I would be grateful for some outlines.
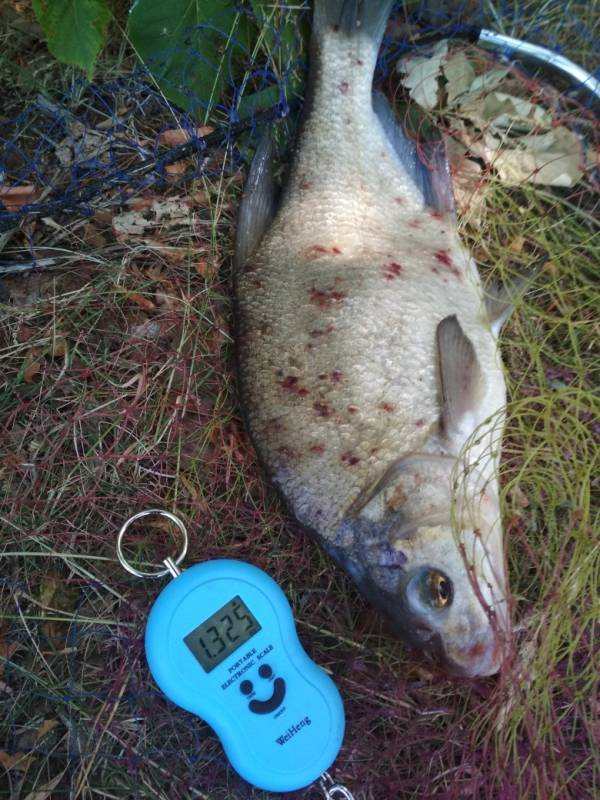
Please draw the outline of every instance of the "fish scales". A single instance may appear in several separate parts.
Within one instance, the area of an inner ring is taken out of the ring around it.
[[[478,270],[459,240],[452,210],[427,207],[414,178],[404,166],[372,102],[372,82],[379,42],[370,30],[345,32],[332,22],[340,3],[317,3],[311,55],[311,97],[282,201],[256,248],[237,270],[238,345],[241,387],[250,433],[268,474],[284,496],[293,513],[366,588],[366,593],[388,611],[388,596],[402,581],[377,567],[380,551],[366,542],[380,542],[396,497],[403,497],[405,477],[386,488],[372,510],[368,505],[354,522],[350,511],[365,491],[396,463],[415,453],[445,458],[451,450],[441,429],[442,399],[436,337],[441,321],[452,317],[473,348],[473,357],[485,379],[475,412],[460,421],[465,433],[454,457],[474,427],[504,405],[504,382],[496,342],[483,309]],[[492,497],[496,493],[497,454],[481,467]],[[502,559],[496,522],[489,534],[486,559]],[[431,505],[451,504],[445,489],[441,501],[433,490]],[[419,481],[433,481],[426,468],[412,485],[413,496]],[[476,454],[481,455],[492,440],[488,432]],[[398,549],[386,540],[387,557]],[[445,546],[457,549],[455,539]]]

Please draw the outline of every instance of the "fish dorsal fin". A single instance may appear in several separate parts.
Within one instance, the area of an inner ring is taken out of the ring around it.
[[[276,189],[273,174],[273,146],[270,132],[268,129],[261,139],[252,162],[242,196],[239,210],[235,243],[234,264],[234,270],[239,271],[255,251],[274,217],[276,209]]]
[[[452,450],[460,449],[479,422],[478,410],[485,392],[485,379],[472,343],[463,331],[455,314],[443,319],[438,325],[436,334],[442,401],[442,423],[445,436],[454,446]]]
[[[443,141],[430,139],[420,143],[418,149],[416,141],[403,130],[386,97],[380,91],[374,91],[372,97],[373,109],[381,124],[388,140],[406,172],[423,198],[424,205],[443,213],[455,213],[455,206],[448,161]]]

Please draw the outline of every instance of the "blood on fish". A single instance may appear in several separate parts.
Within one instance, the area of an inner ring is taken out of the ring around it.
[[[256,278],[255,277],[252,281],[253,285],[257,288],[263,288],[264,285],[262,281]]]
[[[476,642],[468,651],[468,656],[472,658],[479,658],[484,654],[485,650],[485,645],[481,642]]]
[[[318,401],[313,404],[313,408],[316,412],[318,416],[326,418],[331,416],[334,412],[334,410],[330,404],[322,401]]]
[[[320,373],[318,376],[318,377],[320,380],[324,380],[327,379],[328,375],[327,373]]]
[[[330,308],[336,303],[344,299],[347,295],[343,292],[336,290],[332,287],[328,289],[324,289],[320,290],[313,287],[309,290],[310,298],[310,302],[323,309]]]
[[[421,225],[421,220],[417,218],[415,218],[408,223],[410,228],[419,228]]]
[[[424,419],[421,418],[416,421],[415,424],[416,427],[422,427],[425,423]]]
[[[360,462],[360,458],[356,456],[351,451],[347,451],[341,455],[341,460],[351,466],[353,466]]]
[[[333,254],[338,255],[342,254],[342,250],[338,247],[334,246],[330,249]]]
[[[430,212],[433,219],[437,219],[439,220],[443,218],[443,214],[440,211],[434,210]]]
[[[313,337],[318,337],[326,335],[332,332],[336,328],[332,323],[325,328],[321,329],[314,329],[309,331],[309,335]]]
[[[299,383],[299,377],[290,375],[285,377],[283,381],[278,381],[279,385],[285,390],[292,394],[300,396],[305,396],[309,394],[309,391]]]
[[[396,406],[395,405],[388,402],[383,402],[379,404],[379,408],[380,408],[384,411],[389,413],[395,410]]]
[[[340,92],[344,95],[348,94],[349,87],[349,83],[346,81],[342,81],[339,85],[338,87]]]
[[[358,58],[356,60],[356,64],[360,66],[362,66],[364,63],[362,59]]]
[[[333,383],[341,383],[343,379],[343,374],[340,370],[335,370],[331,372],[330,377]]]
[[[401,205],[404,203],[404,198],[400,197],[395,197],[394,200],[395,203]]]
[[[461,278],[461,273],[459,269],[455,266],[453,261],[447,250],[438,250],[434,252],[434,256],[437,260],[440,263],[450,272],[457,277]]]
[[[340,255],[342,252],[340,248],[336,246],[329,248],[319,244],[316,244],[309,247],[307,251],[307,256],[308,260],[314,260],[318,258],[323,255],[327,254]]]
[[[303,190],[309,190],[312,186],[312,184],[308,181],[304,180],[299,184],[299,188]]]
[[[352,405],[348,405],[347,408],[348,413],[352,414],[356,414],[357,413],[359,409],[358,406],[351,404]]]
[[[309,449],[310,452],[321,455],[325,452],[325,448],[326,449],[324,445],[319,443],[319,444],[312,445]]]
[[[384,271],[384,276],[386,280],[393,280],[401,274],[402,266],[398,263],[393,261],[384,265],[383,269]]]

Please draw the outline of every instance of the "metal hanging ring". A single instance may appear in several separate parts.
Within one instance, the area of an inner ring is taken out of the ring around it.
[[[168,566],[164,569],[156,571],[146,571],[138,570],[130,564],[124,555],[122,547],[125,534],[132,523],[142,518],[149,516],[161,516],[167,518],[176,525],[182,535],[183,545],[181,550],[174,562],[176,566],[182,562],[186,555],[188,546],[188,536],[186,528],[182,521],[175,515],[168,511],[161,509],[149,509],[135,514],[126,521],[120,530],[117,539],[116,551],[118,559],[121,564],[129,573],[138,577],[147,578],[159,578],[169,574],[173,574],[172,569]],[[170,561],[172,559],[166,559],[165,562]]]

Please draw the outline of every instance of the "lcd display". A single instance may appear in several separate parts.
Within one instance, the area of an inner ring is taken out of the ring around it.
[[[184,638],[184,641],[206,673],[211,671],[239,647],[249,640],[249,639],[262,628],[238,595],[203,622]]]

